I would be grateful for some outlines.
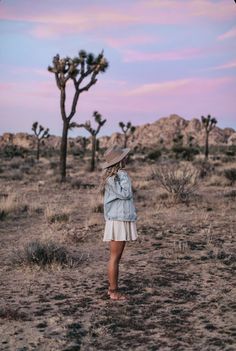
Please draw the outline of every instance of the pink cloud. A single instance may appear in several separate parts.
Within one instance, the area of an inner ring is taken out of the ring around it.
[[[199,78],[191,78],[175,80],[158,83],[144,84],[137,87],[126,92],[128,96],[152,95],[163,94],[167,94],[167,95],[171,93],[176,94],[188,94],[195,93],[199,94],[199,92],[204,90],[208,92],[213,91],[216,89],[232,82],[233,78],[229,77],[215,78]]]
[[[32,35],[42,38],[47,38],[74,33],[89,32],[97,28],[109,30],[115,27],[148,24],[188,24],[200,18],[217,21],[223,21],[235,18],[235,4],[233,2],[226,2],[223,0],[217,2],[213,2],[209,0],[187,1],[175,0],[161,0],[157,1],[152,0],[148,1],[141,1],[130,4],[122,9],[118,3],[108,6],[101,5],[99,6],[93,6],[89,5],[80,10],[76,10],[73,12],[58,7],[45,10],[37,10],[37,8],[20,8],[8,6],[7,2],[2,4],[2,12],[0,18],[6,20],[30,22],[36,26],[30,31]]]
[[[24,80],[28,75],[32,80],[32,76],[34,79],[40,77],[45,77],[43,78],[49,77],[50,73],[47,71],[47,67],[43,68],[30,67],[24,66],[17,66],[4,64],[0,64],[0,70],[3,71],[7,71],[10,73],[11,77],[12,75],[17,76],[24,76]]]
[[[236,27],[235,27],[230,30],[224,33],[218,37],[218,40],[222,40],[229,39],[236,37]]]
[[[205,17],[211,20],[221,21],[230,19],[235,18],[235,4],[228,2],[227,3],[223,0],[217,2],[209,0],[186,1],[176,0],[171,1],[161,0],[158,1],[154,0],[149,0],[141,3],[142,8],[145,9],[149,8],[154,15],[156,8],[159,14],[167,24],[170,20],[173,23],[188,23],[193,21],[191,20],[197,19],[200,17]]]
[[[124,62],[143,61],[168,61],[183,60],[203,56],[206,52],[202,49],[189,48],[191,49],[185,49],[173,51],[163,52],[142,52],[131,50],[124,50],[122,51],[123,55],[123,58]]]
[[[111,47],[116,48],[128,47],[137,45],[153,43],[161,40],[157,37],[146,36],[142,35],[137,35],[139,36],[129,36],[124,38],[106,37],[102,39]]]
[[[221,65],[216,66],[206,69],[207,70],[216,70],[227,69],[236,68],[236,60],[232,61],[231,61]]]
[[[225,116],[232,116],[235,111],[235,106],[234,87],[236,82],[236,78],[231,77],[213,78],[203,78],[195,77],[164,82],[160,82],[133,87],[128,82],[121,80],[111,80],[104,77],[98,83],[87,92],[81,95],[74,120],[77,121],[84,121],[90,118],[94,110],[97,110],[108,120],[104,130],[118,130],[118,122],[121,120],[130,120],[135,124],[145,123],[153,121],[162,116],[167,116],[172,113],[176,113],[186,118],[197,117],[205,113],[211,113],[217,117],[222,116],[222,120],[225,125],[232,126],[231,120],[226,120]],[[51,81],[33,82],[5,83],[0,86],[2,92],[0,100],[6,130],[7,132],[7,119],[9,126],[15,126],[15,117],[19,116],[20,123],[17,126],[18,130],[24,130],[23,127],[28,129],[34,120],[38,120],[46,126],[50,127],[52,133],[61,133],[61,120],[59,102],[59,92],[52,77]],[[69,108],[72,94],[72,90],[67,93],[68,97],[67,106]]]

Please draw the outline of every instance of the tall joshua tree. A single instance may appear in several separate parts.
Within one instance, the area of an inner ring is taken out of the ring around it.
[[[208,159],[209,149],[209,135],[210,133],[213,129],[216,126],[217,122],[216,118],[212,117],[211,116],[211,115],[206,116],[208,117],[201,116],[201,119],[202,125],[205,129],[205,159]]]
[[[106,120],[107,119],[102,119],[102,115],[96,111],[94,111],[93,116],[97,124],[97,128],[95,129],[91,126],[91,122],[89,121],[88,121],[83,124],[74,124],[74,126],[79,128],[82,127],[86,129],[91,135],[92,139],[92,150],[91,165],[90,170],[91,172],[94,171],[95,167],[95,158],[97,145],[97,141],[96,138],[102,126],[105,124]]]
[[[134,133],[135,129],[136,129],[135,126],[132,126],[131,122],[129,122],[126,124],[122,122],[119,122],[119,125],[122,130],[124,134],[124,148],[128,147],[127,146],[127,142],[130,135]]]
[[[45,129],[42,125],[38,125],[38,122],[34,122],[32,125],[32,129],[37,139],[37,155],[36,153],[37,160],[39,160],[40,152],[40,144],[41,140],[49,137],[49,128]]]
[[[108,61],[104,58],[103,51],[96,57],[91,53],[81,50],[76,57],[72,58],[68,57],[62,58],[57,54],[52,61],[52,66],[48,66],[48,71],[55,75],[56,84],[60,92],[60,107],[63,124],[60,155],[60,165],[61,181],[65,181],[66,177],[66,167],[67,145],[68,131],[70,127],[72,118],[73,118],[76,112],[77,103],[81,93],[89,90],[92,85],[96,84],[98,74],[101,72],[105,72],[108,66]],[[66,113],[66,89],[70,81],[72,81],[74,89],[74,93],[71,106],[69,113]]]

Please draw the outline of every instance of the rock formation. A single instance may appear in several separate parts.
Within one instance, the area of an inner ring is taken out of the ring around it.
[[[192,144],[196,145],[203,146],[205,142],[205,132],[201,125],[201,121],[196,118],[189,120],[187,120],[175,114],[173,114],[168,117],[161,118],[153,123],[137,126],[135,131],[128,141],[128,146],[140,148],[154,148],[158,146],[162,143],[165,147],[170,148],[173,144],[173,139],[176,135],[177,132],[183,135],[183,144],[187,144],[190,136],[193,137]],[[0,148],[10,144],[19,146],[28,149],[33,149],[36,145],[36,140],[35,136],[24,133],[18,133],[14,134],[10,133],[4,133],[0,138]],[[216,126],[211,133],[209,139],[210,145],[236,145],[236,131],[232,128],[226,128],[222,129]],[[115,132],[110,136],[99,137],[99,143],[101,148],[106,148],[114,144],[123,145],[123,134]],[[51,135],[45,142],[45,147],[59,150],[61,138],[58,136]],[[78,136],[77,138],[68,138],[68,148],[79,147],[80,149],[82,142],[82,137]],[[87,147],[91,148],[91,143]]]

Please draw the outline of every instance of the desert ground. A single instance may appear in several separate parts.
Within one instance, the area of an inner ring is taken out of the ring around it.
[[[158,166],[158,162],[149,163],[137,158],[130,162],[126,167],[133,183],[135,203],[138,215],[137,227],[139,236],[137,241],[126,243],[120,266],[119,279],[121,291],[129,297],[128,301],[110,301],[107,294],[107,264],[109,256],[109,244],[102,241],[104,224],[101,201],[97,193],[101,173],[99,169],[92,173],[87,171],[89,160],[69,155],[68,160],[68,182],[59,183],[57,164],[58,157],[42,158],[37,163],[30,158],[1,159],[0,168],[1,219],[0,224],[0,351],[45,351],[110,350],[213,351],[232,351],[236,349],[235,284],[233,273],[236,259],[235,243],[236,225],[236,188],[234,184],[229,184],[222,174],[223,169],[236,166],[236,162],[210,161],[214,166],[213,170],[199,181],[199,186],[187,202],[173,202],[152,174],[152,169]],[[40,263],[32,255],[32,248],[43,242],[49,250],[59,253],[51,263]]]

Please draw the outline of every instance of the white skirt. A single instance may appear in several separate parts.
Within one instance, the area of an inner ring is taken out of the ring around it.
[[[105,223],[105,227],[103,241],[109,241],[113,240],[118,241],[125,241],[136,240],[138,236],[136,226],[136,222],[132,221],[123,221],[107,220]]]

